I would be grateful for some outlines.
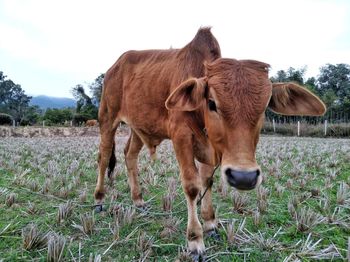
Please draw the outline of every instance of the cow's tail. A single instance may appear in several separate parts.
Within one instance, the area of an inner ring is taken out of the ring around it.
[[[113,145],[111,154],[108,166],[108,170],[107,172],[109,180],[110,178],[111,180],[112,176],[117,160],[116,162],[115,149],[115,143],[113,140]]]

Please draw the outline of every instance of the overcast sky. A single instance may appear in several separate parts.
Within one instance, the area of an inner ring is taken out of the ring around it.
[[[350,0],[263,0],[227,1],[202,0],[198,1],[186,0],[159,1],[149,0],[98,1],[78,0],[41,1],[27,0],[0,0],[0,70],[16,83],[20,84],[27,94],[36,95],[41,94],[62,97],[72,97],[71,88],[77,84],[85,84],[93,81],[100,73],[104,73],[124,51],[130,50],[180,48],[190,42],[200,26],[212,26],[212,31],[220,43],[223,57],[242,59],[254,59],[269,63],[272,67],[270,75],[281,69],[307,67],[307,76],[317,76],[320,66],[330,63],[350,63]]]

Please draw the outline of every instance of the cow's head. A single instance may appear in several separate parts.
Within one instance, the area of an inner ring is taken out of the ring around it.
[[[275,112],[286,115],[300,115],[319,116],[325,113],[326,107],[319,98],[306,89],[293,83],[271,83],[268,77],[268,71],[269,65],[258,61],[225,59],[221,58],[206,66],[206,77],[189,79],[181,84],[171,93],[166,102],[166,107],[173,110],[186,111],[199,111],[203,112],[205,126],[209,142],[221,158],[221,173],[230,185],[242,190],[252,189],[261,183],[261,170],[256,161],[255,154],[260,132],[264,121],[265,111],[268,107]]]

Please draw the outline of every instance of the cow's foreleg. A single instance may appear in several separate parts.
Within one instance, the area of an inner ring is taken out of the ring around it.
[[[203,240],[203,230],[198,218],[196,207],[198,197],[201,190],[201,181],[197,170],[195,165],[194,160],[192,145],[192,137],[179,136],[179,139],[173,139],[174,147],[177,159],[179,163],[181,180],[182,185],[186,198],[187,202],[188,214],[187,235],[188,247],[190,252],[194,255],[201,255],[205,252],[205,248]]]
[[[126,146],[124,150],[126,166],[127,166],[128,178],[128,182],[130,187],[131,193],[131,197],[135,206],[139,207],[143,207],[144,203],[138,179],[138,169],[137,165],[138,161],[138,155],[143,146],[143,142],[136,133],[132,131]]]
[[[201,178],[202,186],[202,194],[203,194],[207,187],[207,190],[202,200],[201,201],[201,215],[204,221],[203,228],[205,232],[208,232],[215,231],[217,225],[215,217],[215,212],[212,203],[212,189],[213,179],[212,174],[214,170],[214,167],[205,164],[199,163],[199,173]]]

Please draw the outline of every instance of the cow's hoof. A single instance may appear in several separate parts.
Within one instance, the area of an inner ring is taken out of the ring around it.
[[[212,230],[206,232],[206,235],[210,238],[216,240],[214,241],[219,241],[221,240],[221,236],[220,235],[216,229],[212,229]]]
[[[95,212],[98,213],[102,213],[100,212],[105,211],[105,209],[102,204],[98,204],[96,205],[95,206]]]
[[[191,257],[194,262],[205,262],[206,260],[205,253],[199,253],[196,251],[194,251],[190,253]]]
[[[149,204],[144,204],[140,206],[136,206],[136,208],[139,212],[143,214],[147,214],[151,207]]]
[[[205,261],[205,246],[203,241],[203,237],[201,234],[201,236],[193,234],[193,232],[190,232],[190,237],[194,240],[188,240],[188,250],[193,261]],[[200,233],[199,231],[198,235]]]

